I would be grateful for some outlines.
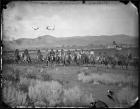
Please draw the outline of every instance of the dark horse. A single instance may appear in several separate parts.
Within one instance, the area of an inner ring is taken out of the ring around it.
[[[120,55],[118,58],[118,65],[121,66],[122,70],[124,67],[124,65],[127,70],[128,68],[129,62],[129,58],[126,56]]]
[[[14,56],[15,57],[15,61],[17,64],[20,60],[19,50],[17,49],[16,48]]]

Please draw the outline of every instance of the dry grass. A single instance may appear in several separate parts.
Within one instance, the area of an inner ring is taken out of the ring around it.
[[[81,89],[77,86],[74,87],[69,89],[64,89],[64,93],[63,102],[65,106],[89,106],[89,103],[93,101],[94,101],[94,97],[93,99],[92,94],[86,94],[85,92],[81,91]]]
[[[16,90],[17,89],[11,86],[7,87],[4,87],[2,91],[3,91],[3,98],[4,102],[13,107],[24,105],[28,104],[27,103],[26,100],[26,96],[27,94],[20,91]]]
[[[52,81],[48,82],[40,81],[37,80],[36,85],[34,86],[30,86],[29,89],[29,93],[28,93],[31,100],[32,101],[33,101],[36,106],[48,106],[52,107],[59,106],[89,106],[89,103],[92,101],[94,101],[94,97],[93,99],[92,94],[86,94],[77,86],[74,87],[69,89],[63,89],[62,85],[58,82],[56,81]]]
[[[27,93],[28,93],[28,88],[31,84],[33,87],[36,83],[36,80],[35,79],[31,79],[24,77],[20,77],[20,81],[17,85],[18,89],[23,91]]]
[[[85,75],[85,73],[83,72],[79,74],[78,75],[78,80],[80,80],[85,83],[89,83],[95,81],[108,85],[111,84],[120,84],[118,83],[127,84],[132,83],[133,85],[138,86],[138,79],[135,77],[131,75],[116,74],[110,73],[103,73],[101,74],[93,73],[89,75]]]
[[[28,105],[28,101],[26,101],[26,97],[28,93],[30,99],[33,103],[36,106],[40,107],[51,106],[51,107],[58,106],[89,106],[89,102],[94,101],[92,94],[88,93],[86,93],[79,88],[81,87],[76,86],[72,88],[66,89],[64,89],[62,84],[61,83],[57,81],[53,81],[51,76],[49,75],[51,74],[43,73],[43,68],[42,70],[41,68],[39,72],[33,72],[34,69],[31,69],[21,75],[20,76],[19,82],[15,85],[11,82],[15,80],[15,74],[22,73],[17,71],[13,72],[8,72],[3,76],[6,78],[5,87],[3,89],[4,101],[12,106]],[[80,80],[85,83],[89,83],[91,82],[98,83],[102,83],[107,85],[112,84],[124,83],[133,84],[137,87],[138,83],[137,79],[135,79],[133,75],[125,75],[118,73],[119,74],[111,73],[99,73],[101,74],[95,73],[90,73],[86,72],[87,68],[85,70],[86,73],[82,72],[83,73],[78,73],[78,80]],[[132,88],[125,87],[120,90],[117,94],[119,100],[122,105],[126,105],[130,104],[130,100],[134,98],[136,93],[135,92]]]
[[[34,86],[30,86],[29,89],[29,95],[30,99],[34,102],[42,101],[44,102],[49,106],[55,106],[61,102],[60,98],[62,91],[62,85],[56,81],[46,82],[41,81],[37,81],[36,85]]]

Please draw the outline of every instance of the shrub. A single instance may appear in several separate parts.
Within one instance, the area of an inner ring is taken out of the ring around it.
[[[78,88],[80,87],[76,87],[69,89],[65,89],[64,92],[64,96],[63,101],[66,106],[73,106],[81,104],[80,103],[80,98],[82,95],[82,93],[80,89]]]
[[[52,79],[50,75],[48,74],[46,74],[42,75],[40,74],[36,76],[36,80],[37,79],[44,81],[48,81]]]
[[[20,78],[19,73],[18,71],[14,72],[15,71],[12,72],[8,71],[10,72],[6,72],[5,75],[3,72],[2,77],[2,79],[10,81],[15,81],[19,80],[19,76]]]
[[[81,90],[78,86],[75,86],[75,87],[67,89],[64,89],[63,104],[66,106],[88,106],[91,104],[89,103],[94,101],[94,99],[91,93],[86,93]]]
[[[20,77],[20,81],[17,85],[17,88],[22,91],[28,93],[28,89],[30,85],[33,86],[36,84],[36,80],[35,79],[31,79],[24,77]]]
[[[64,89],[63,104],[66,106],[89,106],[90,104],[90,102],[94,101],[94,99],[91,93],[89,95],[87,92],[87,94],[81,90],[78,86],[75,86],[75,87],[67,89]]]
[[[26,76],[26,78],[35,79],[36,79],[36,75],[35,74],[27,73]]]
[[[20,91],[17,91],[16,88],[15,88],[11,86],[7,87],[4,87],[3,90],[3,98],[4,102],[8,104],[13,107],[24,105],[28,104],[27,103],[26,100],[27,94]]]
[[[49,105],[47,106],[55,106],[61,102],[60,97],[62,93],[62,85],[56,81],[45,82],[41,81],[38,80],[35,86],[30,86],[29,89],[29,96],[31,100],[35,102],[39,101],[43,101],[44,102],[47,104]]]
[[[85,76],[84,73],[80,73],[79,75],[78,73],[78,80],[82,80],[84,83],[88,83],[93,81],[92,77],[90,76]]]

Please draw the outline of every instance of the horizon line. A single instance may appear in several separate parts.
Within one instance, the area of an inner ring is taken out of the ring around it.
[[[6,39],[4,37],[6,36],[2,37],[2,40],[7,41],[12,41],[20,39],[32,39],[36,39],[40,37],[44,37],[42,36],[46,37],[44,36],[50,36],[56,38],[67,38],[80,37],[98,37],[102,36],[100,37],[105,36],[106,37],[110,36],[114,37],[112,36],[116,36],[119,35],[117,36],[123,35],[124,37],[124,35],[132,38],[139,37],[137,36],[133,36],[125,34],[120,34],[106,35],[94,35],[96,36],[92,35],[85,35],[75,36],[61,37],[57,37],[53,35],[48,35],[50,34],[46,35],[38,36],[35,38],[29,38],[25,37],[25,38],[24,37],[11,40],[9,39],[4,40]]]

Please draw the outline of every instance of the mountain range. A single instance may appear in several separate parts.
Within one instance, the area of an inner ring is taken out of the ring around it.
[[[109,36],[105,35],[99,36],[80,36],[66,37],[62,37],[58,38],[50,35],[43,35],[45,36],[40,36],[36,38],[33,39],[29,38],[21,38],[16,40],[10,41],[4,41],[3,39],[3,45],[6,50],[12,50],[17,48],[18,49],[38,49],[47,48],[64,47],[69,47],[73,48],[74,47],[90,47],[94,48],[104,46],[111,45],[113,41],[114,41],[119,44],[130,45],[137,45],[138,38],[136,37],[131,37],[127,35],[113,35]]]

